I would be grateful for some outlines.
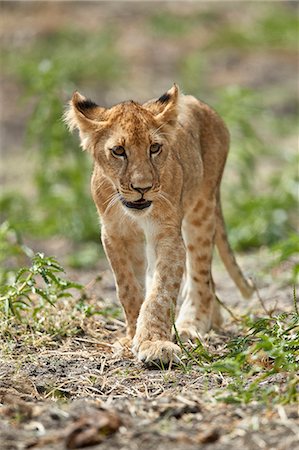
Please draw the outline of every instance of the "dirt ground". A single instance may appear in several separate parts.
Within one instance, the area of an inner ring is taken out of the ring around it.
[[[95,316],[82,325],[82,333],[71,338],[49,342],[47,346],[38,344],[43,336],[35,336],[31,347],[18,340],[13,341],[9,354],[0,353],[0,450],[23,450],[27,449],[60,450],[68,448],[80,448],[138,450],[198,449],[225,450],[255,449],[292,450],[299,449],[298,405],[276,405],[264,407],[254,402],[248,405],[227,404],[215,400],[228,381],[214,374],[207,378],[195,364],[186,371],[174,367],[164,371],[146,368],[135,360],[129,350],[121,348],[116,341],[124,332],[123,318],[108,316]],[[115,21],[130,25],[124,27],[118,42],[120,52],[133,61],[127,90],[116,86],[113,92],[106,93],[105,102],[110,104],[130,95],[143,99],[145,91],[159,96],[171,84],[180,53],[180,39],[151,42],[143,32],[143,19],[150,7],[150,2],[122,7],[116,2],[105,2],[101,10],[91,3],[86,7],[82,2],[70,9],[66,2],[38,2],[37,6],[27,10],[24,18],[25,5],[15,10],[8,8],[2,11],[1,40],[5,44],[30,41],[63,25],[87,26],[96,29]],[[232,82],[246,86],[263,88],[263,83],[283,83],[293,90],[297,61],[295,55],[276,52],[266,54],[261,50],[253,54],[231,50],[231,64],[217,52],[213,55],[207,76],[214,88]],[[31,111],[19,107],[18,99],[21,93],[11,79],[1,76],[2,95],[7,114],[1,116],[2,129],[1,150],[10,149],[3,156],[2,180],[9,185],[17,180],[27,190],[30,161],[25,161],[21,152],[25,123]],[[280,311],[289,311],[292,307],[292,291],[283,278],[288,266],[269,271],[269,256],[263,248],[258,252],[239,259],[244,267],[257,278],[261,296],[268,308],[276,307]],[[96,270],[67,270],[68,277],[88,286],[88,296],[101,305],[116,308],[116,296],[112,275],[105,261],[101,261]],[[221,266],[216,264],[215,277],[221,299],[236,313],[253,312],[257,314],[262,308],[257,297],[247,303],[240,298]],[[226,312],[226,320],[223,331],[205,336],[205,345],[221,349],[230,337],[236,335],[236,326]],[[56,255],[61,262],[68,247],[56,239],[45,242],[31,243],[36,250]],[[256,14],[254,5],[249,7],[250,15],[242,14],[239,8],[230,8],[229,20],[241,20],[245,23]],[[184,39],[185,48],[190,51],[200,45],[195,34]],[[283,375],[279,374],[266,381],[278,387],[284,382]],[[192,4],[188,2],[182,7],[182,14],[192,15]],[[209,27],[203,27],[201,36],[203,45],[209,36]],[[177,2],[169,2],[169,11],[177,9]],[[209,8],[207,3],[200,7],[204,10]],[[289,106],[281,104],[282,112]],[[218,7],[225,8],[224,1]]]
[[[142,449],[154,450],[211,448],[217,450],[257,449],[294,450],[298,448],[298,405],[273,405],[263,406],[254,402],[247,405],[223,403],[215,400],[230,380],[214,373],[207,377],[195,363],[186,370],[174,367],[164,370],[150,369],[135,360],[129,349],[122,348],[117,342],[124,332],[123,319],[110,315],[90,318],[82,326],[82,333],[71,338],[50,341],[45,345],[38,345],[43,336],[36,336],[31,348],[16,338],[9,356],[2,355],[0,362],[0,448],[4,450],[42,449],[60,450],[68,448],[123,449],[133,450]],[[261,295],[267,308],[276,307],[276,311],[289,311],[292,307],[292,293],[283,281],[283,268],[265,276],[255,267],[264,268],[265,253],[261,252],[241,258],[241,263],[257,275]],[[98,272],[72,271],[68,275],[86,285],[89,298],[98,302],[99,306],[115,308],[117,304],[112,275],[105,261],[101,261]],[[216,262],[214,270],[219,296],[235,314],[263,312],[258,297],[248,301],[241,300],[221,265]],[[218,333],[212,332],[205,337],[204,346],[221,350],[227,341],[237,333],[236,325],[225,311],[225,327]],[[285,382],[285,375],[277,374],[264,381],[279,388]],[[53,314],[63,314],[56,310]]]

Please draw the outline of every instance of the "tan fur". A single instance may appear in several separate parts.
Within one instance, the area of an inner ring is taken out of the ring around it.
[[[171,340],[172,320],[182,280],[184,300],[176,322],[177,329],[183,339],[192,339],[221,324],[221,317],[215,297],[211,269],[212,253],[215,242],[230,274],[244,295],[249,296],[253,289],[244,278],[236,262],[228,243],[221,211],[219,188],[229,146],[229,134],[222,120],[210,107],[191,96],[179,94],[179,88],[175,85],[159,99],[150,101],[143,105],[133,102],[125,102],[108,109],[101,108],[75,92],[65,117],[70,129],[79,128],[82,147],[89,150],[94,158],[94,170],[91,183],[92,195],[101,218],[102,242],[114,273],[117,287],[118,296],[125,312],[127,324],[127,342],[133,341],[133,350],[139,359],[146,362],[161,361],[167,363],[181,351]],[[122,201],[135,202],[142,197],[152,202],[149,207],[141,210],[129,208]],[[122,146],[126,153],[125,157],[112,155],[112,150],[117,146]],[[150,154],[150,146],[155,143],[163,145],[159,154]]]

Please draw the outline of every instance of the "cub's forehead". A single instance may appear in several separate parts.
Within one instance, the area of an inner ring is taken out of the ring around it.
[[[153,114],[135,102],[131,101],[132,102],[125,102],[115,106],[110,109],[110,119],[115,136],[117,136],[126,140],[126,142],[133,143],[136,145],[143,144],[151,139],[157,130],[158,126],[155,121]]]

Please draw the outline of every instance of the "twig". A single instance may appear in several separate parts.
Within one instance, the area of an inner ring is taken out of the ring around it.
[[[251,280],[252,282],[253,287],[255,292],[256,292],[258,299],[262,307],[266,314],[270,317],[272,317],[273,311],[273,310],[271,311],[266,308],[264,301],[260,295],[259,291],[255,283]]]
[[[96,283],[102,279],[101,275],[97,275],[97,276],[90,280],[85,286],[84,290],[87,290],[92,288]]]
[[[120,327],[124,327],[127,325],[124,322],[112,317],[109,317],[109,321],[110,321],[116,324],[122,326]]]
[[[296,286],[294,283],[293,290],[293,299],[295,311],[296,314],[299,315],[298,307],[297,302],[296,290]]]
[[[72,383],[75,381],[78,381],[75,379],[69,379],[71,380],[67,380],[59,385],[55,387],[49,392],[45,395],[45,399],[49,397],[56,391],[62,390],[61,389],[62,387]]]
[[[112,344],[107,343],[93,340],[91,340],[84,338],[76,338],[73,340],[87,343],[89,343],[94,345],[98,345],[111,348],[115,346]]]
[[[198,364],[198,362],[194,356],[191,353],[185,346],[180,337],[175,323],[175,314],[174,309],[172,304],[171,311],[171,317],[172,325],[174,329],[175,335],[175,337],[179,346],[187,356]]]
[[[220,299],[215,293],[215,297],[217,301],[230,315],[235,321],[239,322],[242,320],[234,314]]]

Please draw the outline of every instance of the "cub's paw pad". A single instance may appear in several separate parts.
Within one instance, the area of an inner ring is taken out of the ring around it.
[[[163,368],[167,367],[171,362],[175,363],[179,362],[178,356],[180,355],[181,351],[180,347],[170,341],[165,341],[160,340],[156,341],[144,341],[139,345],[134,342],[133,349],[133,353],[137,356],[138,360],[142,362],[146,365],[152,367]]]

